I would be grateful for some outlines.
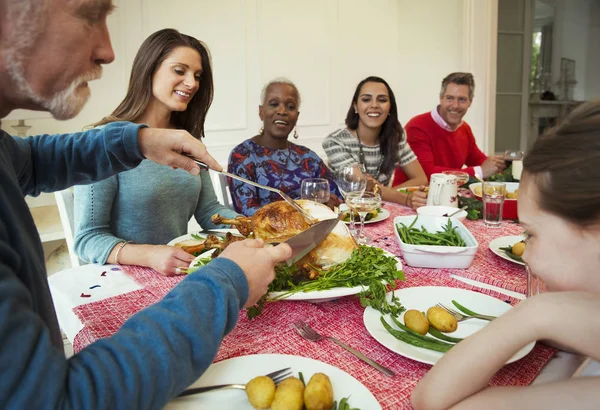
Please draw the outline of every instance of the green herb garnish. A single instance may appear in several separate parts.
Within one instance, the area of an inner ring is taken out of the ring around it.
[[[285,292],[277,297],[269,300],[280,300],[298,292],[310,292],[326,290],[334,288],[348,288],[358,286],[363,286],[364,290],[358,294],[362,307],[370,306],[383,313],[397,315],[405,310],[396,296],[392,294],[391,301],[387,300],[388,285],[395,289],[396,280],[404,280],[404,273],[397,269],[397,261],[394,257],[388,256],[379,248],[362,245],[351,254],[350,258],[344,262],[325,269],[310,266],[319,273],[318,279],[298,281],[298,270],[297,266],[277,265],[276,270],[276,278],[269,287],[268,292]],[[262,312],[267,294],[255,306],[248,309],[247,313],[250,320]]]

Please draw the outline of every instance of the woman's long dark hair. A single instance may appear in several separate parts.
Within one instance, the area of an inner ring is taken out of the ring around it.
[[[359,119],[359,115],[355,112],[354,105],[357,103],[361,88],[365,83],[370,82],[383,83],[387,88],[390,100],[390,109],[389,114],[382,126],[379,138],[379,142],[383,159],[380,171],[385,174],[387,174],[394,170],[399,162],[398,148],[400,144],[405,143],[404,130],[398,119],[398,111],[394,93],[386,81],[379,77],[374,76],[370,76],[361,81],[357,86],[349,109],[346,117],[345,124],[349,129],[354,130],[358,129]]]
[[[189,103],[185,111],[172,113],[171,120],[174,126],[180,129],[184,129],[197,138],[204,138],[204,124],[208,110],[212,103],[214,90],[210,55],[207,47],[194,37],[179,33],[176,29],[163,29],[152,34],[145,40],[138,51],[134,60],[126,96],[112,114],[91,126],[97,126],[117,121],[129,121],[134,122],[141,117],[151,100],[152,96],[152,79],[161,64],[176,47],[189,47],[197,51],[201,56],[202,72],[200,82],[200,87]]]

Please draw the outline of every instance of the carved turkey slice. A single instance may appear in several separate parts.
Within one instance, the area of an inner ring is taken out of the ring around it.
[[[236,227],[241,234],[246,236],[253,232],[255,237],[264,239],[266,243],[281,242],[307,229],[310,225],[301,214],[284,201],[276,201],[261,208],[251,217],[239,217],[235,219],[229,219],[223,218],[217,214],[212,217],[213,222],[217,224],[230,224]],[[321,266],[326,266],[343,262],[349,258],[352,252],[358,245],[344,223],[340,221],[324,241],[299,262],[299,266],[309,263]],[[313,217],[318,221],[328,219],[337,218],[336,214],[326,206],[320,203],[306,200],[297,200],[296,202]]]

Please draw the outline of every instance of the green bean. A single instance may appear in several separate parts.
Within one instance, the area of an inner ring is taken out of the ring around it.
[[[463,340],[462,338],[457,338],[449,336],[446,335],[440,332],[436,329],[430,326],[429,331],[430,334],[436,338],[449,342],[453,343],[457,343]]]
[[[441,342],[432,342],[423,340],[416,337],[403,331],[397,330],[391,327],[385,320],[382,315],[380,319],[384,327],[391,335],[400,340],[406,343],[414,346],[436,351],[444,353],[448,351],[453,345]]]
[[[456,308],[463,312],[465,314],[470,316],[479,315],[481,315],[461,305],[457,302],[454,300],[452,300],[452,302]]]
[[[334,402],[330,410],[337,410],[338,408],[337,401],[334,401]]]
[[[422,340],[431,342],[440,343],[446,344],[446,343],[434,338],[426,336],[414,331],[407,327],[398,320],[393,316],[391,316],[392,321],[401,329],[406,332]]]

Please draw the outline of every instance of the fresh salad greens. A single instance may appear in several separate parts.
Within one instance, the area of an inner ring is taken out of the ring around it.
[[[344,262],[324,269],[314,266],[310,267],[318,272],[318,277],[313,280],[309,280],[298,274],[299,270],[295,265],[289,266],[283,264],[276,267],[276,278],[268,288],[268,292],[285,292],[276,298],[267,299],[267,294],[260,299],[256,306],[249,308],[247,312],[249,320],[262,313],[265,301],[283,299],[297,292],[307,292],[327,290],[333,288],[363,286],[364,290],[359,293],[360,301],[363,307],[370,306],[383,313],[397,315],[405,310],[398,298],[393,295],[389,302],[386,297],[388,286],[395,287],[397,280],[404,280],[404,273],[397,269],[397,261],[394,257],[388,256],[379,248],[361,245],[358,249],[354,250],[350,257]]]
[[[185,273],[188,274],[193,272],[198,269],[198,268],[206,265],[213,259],[211,255],[207,256],[199,259],[195,261],[196,262],[187,269],[180,269],[181,273]]]
[[[471,220],[475,220],[482,219],[483,215],[483,205],[482,201],[478,200],[477,198],[469,197],[464,197],[460,195],[458,197],[459,204],[458,205],[459,209],[467,205],[467,219]]]
[[[452,225],[451,219],[449,218],[447,223],[443,230],[435,233],[430,233],[423,227],[420,229],[413,227],[418,218],[418,215],[408,227],[402,223],[395,226],[402,240],[405,244],[418,245],[449,246],[464,247],[466,244],[463,238],[458,234],[457,229],[458,227]]]

